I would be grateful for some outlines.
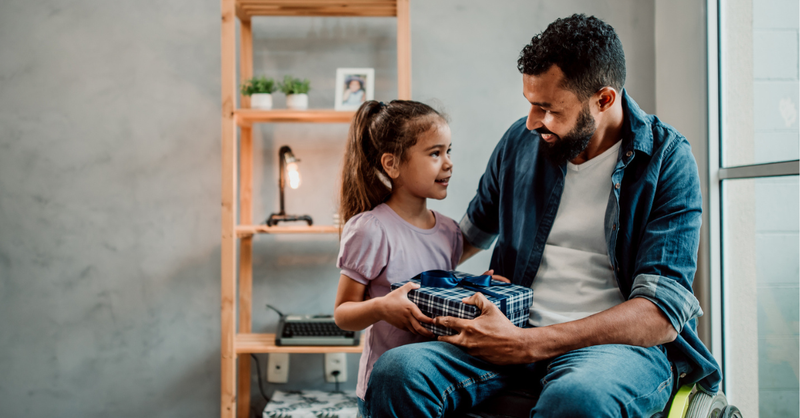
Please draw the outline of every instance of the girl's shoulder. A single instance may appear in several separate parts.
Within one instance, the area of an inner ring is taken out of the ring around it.
[[[442,229],[446,230],[449,233],[456,233],[456,232],[460,233],[460,228],[457,222],[453,219],[434,210],[432,211],[437,219],[437,226]]]
[[[345,224],[342,230],[342,241],[346,241],[346,238],[355,237],[377,239],[382,237],[387,233],[381,219],[380,214],[373,210],[359,213],[350,218]]]

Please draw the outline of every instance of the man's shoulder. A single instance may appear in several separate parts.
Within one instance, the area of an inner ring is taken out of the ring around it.
[[[638,150],[645,152],[653,157],[661,157],[672,154],[676,149],[681,148],[690,149],[690,145],[687,139],[673,126],[661,120],[658,116],[644,112],[633,99],[626,95],[626,101],[628,102],[627,115],[629,128],[633,136],[633,147]]]
[[[654,145],[658,148],[662,148],[666,147],[665,150],[674,148],[674,147],[683,145],[688,147],[690,144],[683,134],[682,134],[673,126],[661,120],[656,115],[651,115],[653,120],[652,125],[652,129],[654,141]]]
[[[651,156],[656,161],[661,161],[660,166],[664,165],[677,164],[683,166],[687,164],[696,164],[695,159],[691,150],[691,145],[684,135],[671,125],[660,120],[657,116],[652,115],[651,127],[652,137],[652,151]]]

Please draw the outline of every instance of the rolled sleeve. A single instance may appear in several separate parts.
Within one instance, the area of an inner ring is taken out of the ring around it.
[[[667,317],[677,332],[681,332],[685,324],[692,319],[704,315],[697,299],[691,292],[674,280],[657,275],[647,274],[640,274],[635,279],[632,288],[630,298],[640,297],[649,300],[661,309]]]
[[[465,214],[459,224],[460,229],[467,242],[472,245],[483,250],[489,249],[496,238],[497,234],[488,233],[475,226],[469,218],[468,214]]]

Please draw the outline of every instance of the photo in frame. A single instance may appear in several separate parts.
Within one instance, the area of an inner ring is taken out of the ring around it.
[[[336,78],[335,103],[334,110],[357,110],[365,101],[374,99],[374,68],[338,68]]]

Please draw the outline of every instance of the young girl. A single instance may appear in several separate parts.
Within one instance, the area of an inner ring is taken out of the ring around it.
[[[368,100],[357,111],[351,126],[343,166],[340,217],[344,223],[337,266],[341,271],[334,314],[337,325],[346,330],[366,330],[363,336],[364,348],[360,361],[356,393],[362,406],[373,363],[387,350],[405,344],[429,340],[433,335],[419,323],[433,323],[405,295],[419,286],[410,283],[390,293],[390,284],[407,280],[424,271],[433,269],[454,270],[462,253],[462,236],[456,221],[426,208],[427,198],[445,199],[453,165],[450,158],[450,129],[442,115],[429,106],[417,102],[395,100],[388,104]]]

